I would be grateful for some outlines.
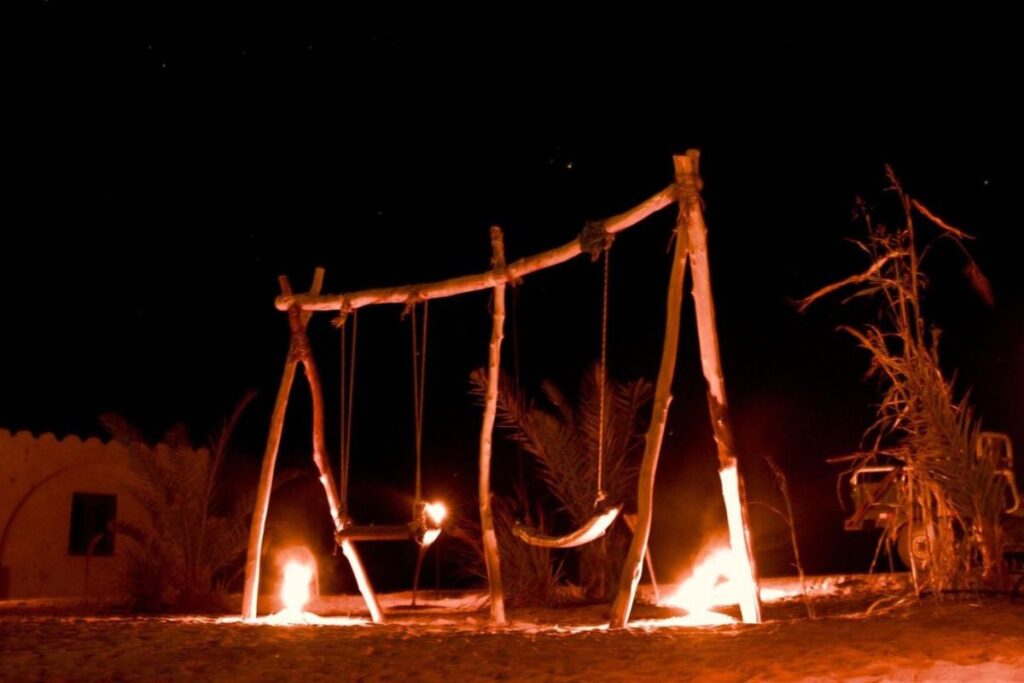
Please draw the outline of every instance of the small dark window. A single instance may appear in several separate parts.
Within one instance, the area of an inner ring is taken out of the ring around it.
[[[117,496],[108,494],[77,493],[73,493],[71,516],[69,550],[70,555],[87,555],[90,551],[90,545],[95,542],[90,552],[95,556],[109,556],[114,554],[114,534],[108,530],[108,524],[116,519],[117,511]]]

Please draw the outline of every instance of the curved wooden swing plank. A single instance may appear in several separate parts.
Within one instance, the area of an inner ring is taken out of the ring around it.
[[[573,548],[593,541],[603,536],[607,530],[621,512],[622,506],[618,505],[593,516],[584,525],[570,533],[562,536],[551,536],[543,534],[518,522],[513,526],[513,534],[522,541],[534,546],[549,548]]]

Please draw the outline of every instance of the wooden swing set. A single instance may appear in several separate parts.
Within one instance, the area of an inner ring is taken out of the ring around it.
[[[581,254],[605,255],[601,342],[600,385],[601,431],[603,423],[607,334],[608,254],[613,236],[673,203],[678,205],[662,355],[638,482],[637,515],[629,520],[634,533],[611,612],[610,626],[620,629],[628,622],[647,551],[652,519],[655,476],[669,407],[677,353],[686,268],[690,264],[701,359],[733,552],[748,580],[742,582],[741,611],[745,623],[761,622],[757,573],[752,553],[745,496],[728,414],[712,298],[697,149],[674,157],[675,181],[634,208],[601,221],[588,222],[580,236],[567,244],[506,264],[502,229],[491,227],[491,270],[441,281],[337,294],[321,294],[324,271],[318,268],[307,293],[294,294],[286,276],[279,277],[281,292],[274,305],[289,316],[290,345],[271,420],[249,538],[242,609],[243,620],[256,619],[261,553],[275,465],[290,394],[298,366],[302,365],[312,397],[312,456],[327,498],[336,541],[349,563],[373,622],[382,623],[384,615],[355,546],[356,541],[415,540],[424,548],[440,534],[441,521],[432,506],[421,499],[423,396],[428,300],[490,289],[493,293],[486,393],[480,434],[478,490],[482,540],[489,587],[491,621],[506,623],[498,546],[492,514],[490,471],[505,318],[505,289],[527,275],[561,264]],[[375,304],[403,304],[412,315],[414,409],[416,424],[416,479],[413,518],[409,525],[361,526],[351,521],[347,502],[357,309]],[[336,487],[327,457],[322,386],[307,336],[308,323],[315,312],[336,312],[342,340],[342,424],[340,486]],[[513,533],[524,542],[551,548],[572,548],[600,538],[621,513],[621,505],[607,506],[602,483],[604,438],[599,434],[595,512],[583,526],[563,536],[550,537],[518,523]],[[418,333],[416,307],[423,306],[423,326]],[[345,353],[348,321],[351,325],[351,354]]]

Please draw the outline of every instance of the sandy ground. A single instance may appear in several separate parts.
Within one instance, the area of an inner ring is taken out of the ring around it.
[[[513,623],[501,629],[489,625],[478,594],[437,598],[429,592],[416,610],[408,607],[408,594],[384,596],[390,623],[381,626],[362,622],[357,598],[325,598],[313,607],[344,624],[281,626],[241,623],[234,617],[135,617],[95,614],[97,607],[39,601],[0,604],[0,681],[199,680],[236,681],[460,681],[493,680],[580,681],[607,680],[699,680],[703,681],[798,680],[901,681],[928,680],[1024,681],[1024,601],[949,599],[898,604],[884,600],[884,591],[825,586],[814,599],[820,618],[809,620],[800,601],[788,600],[766,605],[765,624],[694,627],[672,625],[679,612],[651,606],[637,607],[633,628],[615,633],[603,628],[607,605],[510,612]],[[883,601],[870,616],[864,610],[881,596]]]

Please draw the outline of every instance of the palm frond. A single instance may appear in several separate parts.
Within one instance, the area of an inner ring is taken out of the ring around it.
[[[104,415],[103,423],[114,437],[125,447],[134,481],[133,494],[147,515],[147,526],[133,526],[119,523],[113,528],[136,541],[124,560],[123,585],[140,608],[154,609],[161,605],[195,609],[215,607],[221,603],[219,577],[242,555],[251,506],[235,504],[218,505],[215,499],[220,468],[228,448],[231,432],[252,396],[246,396],[211,442],[213,450],[194,450],[184,427],[175,427],[167,432],[163,443],[155,447],[146,444],[140,431],[117,415]],[[144,576],[146,571],[155,572],[157,576]]]
[[[593,515],[597,492],[598,444],[601,417],[599,369],[595,364],[583,375],[574,404],[553,382],[542,383],[543,406],[530,400],[511,378],[502,373],[500,380],[497,424],[532,457],[537,475],[558,505],[552,525],[578,527]],[[643,430],[639,415],[653,395],[652,385],[645,380],[617,383],[606,379],[604,421],[603,487],[611,504],[630,503],[635,495],[637,466]],[[604,596],[611,586],[627,544],[620,532],[614,528],[600,543],[580,549],[580,582],[589,597]],[[487,376],[481,369],[471,374],[471,394],[481,398],[487,390]]]

